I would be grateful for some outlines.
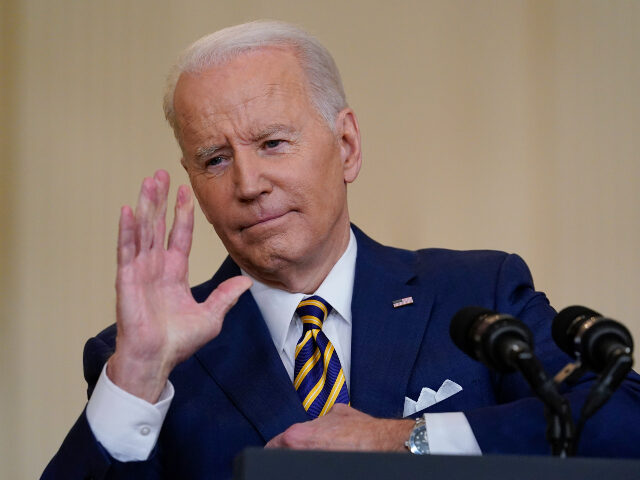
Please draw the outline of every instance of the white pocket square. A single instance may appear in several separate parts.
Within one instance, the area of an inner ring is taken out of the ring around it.
[[[420,411],[448,398],[453,395],[463,390],[462,387],[456,383],[448,379],[443,382],[437,392],[424,386],[416,402],[408,397],[405,397],[403,417],[406,417],[414,414],[415,412]]]

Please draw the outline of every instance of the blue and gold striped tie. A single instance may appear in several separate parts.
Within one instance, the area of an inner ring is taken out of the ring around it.
[[[335,403],[349,404],[349,396],[345,378],[337,352],[326,336],[321,330],[323,324],[332,308],[325,300],[318,296],[312,296],[301,301],[296,310],[303,323],[303,333],[296,347],[295,354],[294,385],[305,409],[311,417],[315,418],[325,415]]]

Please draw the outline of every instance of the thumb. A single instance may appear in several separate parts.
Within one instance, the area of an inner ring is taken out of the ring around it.
[[[219,285],[208,297],[204,304],[211,312],[215,318],[222,320],[226,314],[236,303],[239,297],[252,285],[252,281],[248,277],[242,276],[237,276],[226,280]]]

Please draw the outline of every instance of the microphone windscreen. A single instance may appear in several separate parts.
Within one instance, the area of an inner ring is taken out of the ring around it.
[[[574,341],[574,335],[569,334],[569,328],[573,321],[579,317],[592,317],[594,316],[601,317],[601,314],[584,306],[570,306],[560,311],[553,320],[552,327],[552,337],[555,342],[563,351],[571,356],[574,356],[574,349],[573,345]]]
[[[496,313],[491,310],[482,307],[474,306],[470,306],[461,309],[455,314],[450,323],[450,336],[456,346],[468,355],[475,359],[478,359],[475,351],[470,332],[474,323],[482,316]]]

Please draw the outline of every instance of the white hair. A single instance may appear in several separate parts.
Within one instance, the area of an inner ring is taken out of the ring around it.
[[[179,77],[184,73],[200,73],[215,66],[220,65],[249,51],[267,47],[292,47],[307,78],[311,103],[333,131],[336,118],[340,111],[348,106],[339,72],[334,60],[328,50],[315,38],[295,25],[280,21],[259,20],[226,28],[202,37],[182,52],[168,76],[163,105],[165,117],[178,137],[176,117],[174,107],[174,93]]]

